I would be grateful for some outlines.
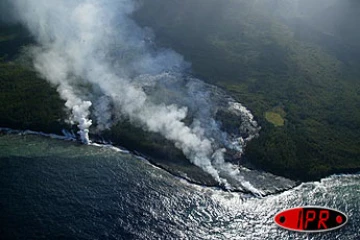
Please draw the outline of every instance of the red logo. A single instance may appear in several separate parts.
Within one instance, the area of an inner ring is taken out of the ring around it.
[[[285,229],[293,231],[304,232],[321,232],[333,230],[337,229],[344,226],[348,220],[347,216],[343,213],[339,211],[334,209],[321,207],[311,206],[306,206],[304,207],[300,207],[288,209],[280,212],[274,217],[274,220],[277,225]]]

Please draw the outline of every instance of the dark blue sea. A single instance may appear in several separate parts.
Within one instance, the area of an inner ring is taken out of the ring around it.
[[[220,189],[205,187],[189,183],[163,170],[153,166],[145,160],[128,153],[123,153],[106,147],[86,146],[76,142],[66,141],[31,135],[1,135],[0,140],[0,239],[170,239],[345,239],[360,239],[360,213],[359,209],[360,191],[360,175],[334,175],[317,182],[308,182],[284,192],[262,198],[240,193],[226,192]],[[349,221],[345,227],[331,232],[314,234],[296,233],[281,229],[274,224],[273,217],[278,211],[301,205],[320,205],[338,209],[349,216]]]

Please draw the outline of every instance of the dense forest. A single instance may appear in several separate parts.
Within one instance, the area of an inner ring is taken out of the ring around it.
[[[316,179],[332,173],[353,172],[360,170],[360,31],[356,31],[356,19],[360,16],[353,6],[356,2],[348,1],[347,6],[340,9],[338,0],[325,9],[315,7],[310,11],[305,10],[306,16],[297,16],[299,10],[293,13],[280,2],[273,0],[274,4],[259,3],[255,1],[177,0],[155,0],[142,2],[133,16],[134,20],[144,27],[149,27],[154,32],[156,43],[160,48],[171,48],[184,56],[186,60],[192,64],[192,74],[205,81],[223,88],[233,97],[251,110],[262,127],[259,137],[248,144],[243,160],[245,164],[294,179],[307,180]],[[19,25],[1,25],[0,34],[0,53],[2,57],[0,65],[0,126],[60,133],[63,127],[71,128],[65,121],[67,113],[54,88],[36,74],[21,54],[23,46],[34,43],[28,33]],[[151,156],[161,165],[170,157],[176,159],[168,169],[175,171],[179,165],[190,170],[190,163],[186,164],[181,153],[155,134],[150,135],[124,121],[102,135],[119,144]]]
[[[185,56],[192,64],[194,74],[207,81],[222,87],[252,110],[263,129],[259,138],[253,141],[247,146],[246,153],[247,160],[258,167],[285,176],[306,180],[316,178],[335,172],[359,171],[360,163],[360,80],[360,33],[356,26],[359,10],[359,4],[354,1],[336,1],[332,4],[313,4],[308,1],[302,1],[297,11],[291,12],[284,1],[229,1],[225,2],[196,0],[174,1],[155,0],[150,2],[144,1],[135,18],[142,26],[152,28],[160,46],[173,48]],[[304,16],[297,16],[299,10]]]

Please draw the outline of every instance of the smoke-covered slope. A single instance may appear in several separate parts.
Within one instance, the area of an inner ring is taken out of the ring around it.
[[[100,136],[117,123],[120,128],[123,122],[128,122],[131,126],[162,137],[167,144],[172,143],[193,164],[208,174],[220,185],[226,188],[254,192],[258,191],[243,174],[237,166],[225,161],[226,152],[239,158],[246,143],[258,135],[260,129],[248,110],[223,92],[189,75],[189,65],[182,56],[170,49],[156,47],[150,30],[139,28],[131,18],[136,2],[131,0],[115,2],[111,1],[98,2],[94,1],[51,1],[25,2],[20,0],[9,2],[9,6],[17,17],[16,21],[22,23],[36,40],[36,44],[25,48],[23,52],[24,57],[30,58],[36,71],[56,88],[70,114],[68,123],[77,126],[81,141],[86,144],[92,142],[88,134],[91,129]],[[217,117],[218,112],[234,117],[238,123],[232,131],[227,131],[226,124],[221,124],[221,118]]]
[[[37,68],[61,93],[67,104],[74,130],[80,125],[84,139],[91,119],[90,131],[94,139],[102,136],[152,157],[153,162],[177,174],[199,182],[213,185],[215,180],[209,181],[208,173],[199,171],[199,167],[205,168],[211,165],[192,165],[184,156],[184,140],[174,148],[175,139],[164,126],[174,120],[202,142],[211,142],[205,153],[213,168],[216,164],[214,152],[220,153],[221,157],[236,163],[239,159],[233,146],[242,146],[236,139],[248,137],[245,131],[239,129],[245,118],[230,113],[227,94],[216,97],[216,89],[197,80],[194,76],[227,89],[236,100],[249,106],[262,127],[260,137],[248,143],[245,155],[239,160],[278,174],[297,179],[313,179],[334,172],[355,171],[360,168],[357,159],[359,153],[358,130],[359,123],[358,100],[358,62],[356,42],[356,34],[351,35],[351,25],[356,17],[356,9],[347,7],[338,1],[329,2],[325,9],[318,5],[309,7],[307,1],[303,1],[301,6],[292,1],[222,1],[208,0],[174,1],[153,0],[136,6],[130,1],[121,1],[104,5],[90,1],[83,5],[77,5],[82,1],[62,2],[56,10],[51,9],[51,2],[38,2],[36,8],[32,3],[12,2],[19,4],[29,4],[21,14],[10,14],[22,18],[38,41],[37,47],[26,48],[27,56],[34,57]],[[165,113],[181,113],[178,118],[162,123],[156,120]],[[186,156],[194,162],[196,157],[191,149]],[[31,119],[33,109],[27,111],[25,119]],[[254,179],[263,175],[249,174],[246,178]],[[339,14],[335,21],[328,18],[333,13]],[[348,18],[336,10],[340,5]],[[3,99],[8,102],[13,98],[8,93]],[[91,21],[92,16],[101,16],[99,21]],[[177,53],[168,49],[174,49],[185,56],[186,61]],[[29,103],[38,101],[28,95]],[[37,125],[26,122],[21,127]],[[17,123],[6,117],[4,122]],[[11,116],[24,116],[14,111]],[[90,9],[92,4],[97,7],[95,11]],[[226,153],[222,153],[223,146],[228,149]],[[3,41],[10,46],[13,41]],[[80,14],[84,7],[86,14]],[[5,109],[15,109],[8,105]],[[149,115],[158,116],[152,119]]]
[[[357,40],[360,32],[355,26],[359,20],[358,1],[290,1],[285,0],[245,1],[190,0],[178,1],[154,0],[156,1],[143,1],[143,7],[136,13],[135,18],[142,26],[147,26],[153,29],[161,46],[171,46],[177,51],[184,55],[186,60],[191,61],[195,75],[229,90],[235,98],[250,108],[262,127],[260,137],[249,144],[246,150],[247,159],[258,167],[280,174],[305,180],[317,178],[336,172],[353,172],[359,170],[360,138],[359,128],[360,124],[359,100],[359,63],[360,49]]]

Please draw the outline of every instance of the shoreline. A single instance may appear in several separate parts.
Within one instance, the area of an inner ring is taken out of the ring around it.
[[[211,178],[212,182],[200,181],[188,177],[186,173],[172,170],[171,168],[167,167],[155,160],[155,158],[139,151],[114,144],[110,141],[101,140],[103,141],[94,140],[88,145],[90,146],[108,148],[124,154],[130,154],[139,159],[146,162],[153,167],[158,168],[181,180],[185,181],[190,184],[194,184],[198,186],[219,189],[223,191],[246,194],[256,197],[264,197],[279,194],[281,193],[297,187],[302,184],[312,182],[318,182],[324,179],[332,176],[351,175],[356,175],[360,174],[360,169],[352,171],[339,171],[331,173],[323,177],[302,181],[295,179],[288,179],[295,182],[293,186],[266,192],[263,192],[259,195],[249,190],[231,189],[227,189],[217,183],[209,176],[207,177]],[[13,128],[0,127],[0,135],[31,135],[65,141],[68,141],[83,145],[87,145],[80,142],[76,135],[65,130],[62,131],[63,135],[52,133],[47,133],[40,131],[12,129]],[[244,167],[251,171],[258,171],[271,174],[270,172],[266,172],[260,169],[256,169],[256,167],[250,164],[246,164],[247,159],[244,161],[246,166],[239,166]],[[278,177],[284,178],[284,176],[278,175]],[[195,168],[197,166],[190,164]],[[206,173],[201,170],[203,174]]]
[[[138,151],[125,148],[121,146],[114,145],[111,143],[104,141],[103,142],[97,141],[93,141],[89,144],[84,144],[79,141],[76,136],[63,129],[63,135],[52,133],[45,133],[40,131],[26,130],[22,130],[14,129],[10,128],[0,127],[0,135],[19,135],[23,136],[30,135],[54,139],[57,140],[68,141],[83,145],[85,145],[103,148],[108,148],[114,151],[119,152],[125,154],[130,154],[139,159],[146,162],[152,166],[160,169],[166,172],[179,179],[179,180],[183,180],[190,184],[194,184],[199,186],[218,189],[224,191],[236,193],[240,193],[253,196],[254,197],[264,197],[281,193],[294,188],[298,186],[304,182],[298,182],[293,186],[272,191],[260,191],[256,193],[249,190],[233,188],[234,189],[228,189],[213,180],[210,183],[206,181],[198,181],[187,176],[187,174],[173,171],[154,160],[154,158]],[[194,164],[193,167],[197,167]]]

